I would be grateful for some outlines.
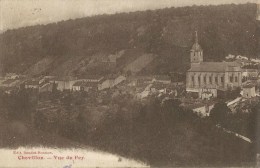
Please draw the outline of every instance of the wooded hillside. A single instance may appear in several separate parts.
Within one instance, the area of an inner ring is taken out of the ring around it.
[[[170,71],[179,71],[184,69],[189,59],[189,51],[193,42],[193,34],[196,29],[199,33],[199,41],[204,50],[204,58],[207,60],[221,60],[228,54],[235,54],[246,55],[251,57],[255,57],[260,54],[257,51],[257,39],[260,35],[255,18],[256,8],[256,4],[246,4],[238,5],[230,4],[232,5],[208,6],[198,6],[175,8],[169,8],[152,11],[142,11],[130,13],[123,13],[111,15],[103,15],[70,20],[44,25],[40,25],[16,29],[17,30],[9,30],[0,35],[0,56],[3,60],[5,72],[23,72],[37,62],[46,57],[54,57],[53,65],[62,65],[69,57],[89,57],[98,53],[108,54],[113,54],[124,49],[132,49],[137,48],[143,50],[147,53],[157,54],[158,56],[147,68],[143,70],[143,73],[166,73]],[[53,69],[48,70],[50,73]],[[57,66],[49,66],[54,68]]]

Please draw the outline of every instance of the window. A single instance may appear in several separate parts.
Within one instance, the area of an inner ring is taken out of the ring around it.
[[[224,77],[221,77],[221,83],[224,83]]]
[[[209,83],[212,84],[212,77],[210,75],[209,79]]]
[[[215,77],[215,83],[218,83],[218,77]]]
[[[230,82],[233,82],[233,76],[230,76]]]
[[[198,76],[198,82],[200,86],[200,76]]]
[[[238,82],[238,77],[236,75],[235,80],[235,82]]]
[[[204,76],[204,83],[206,83],[206,76]]]
[[[194,82],[194,76],[192,76],[192,82]]]

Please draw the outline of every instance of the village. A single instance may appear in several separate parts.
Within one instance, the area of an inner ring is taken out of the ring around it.
[[[132,98],[143,103],[151,96],[161,98],[162,101],[168,99],[179,99],[184,107],[191,110],[195,113],[202,117],[208,116],[215,103],[224,100],[229,108],[234,112],[237,107],[246,106],[253,102],[258,102],[260,81],[259,67],[260,65],[260,59],[251,59],[245,56],[240,56],[228,55],[223,62],[203,62],[203,51],[201,46],[199,45],[197,31],[195,37],[195,42],[190,52],[191,67],[187,72],[182,74],[178,73],[170,73],[167,75],[139,75],[124,73],[110,74],[105,76],[99,75],[86,75],[82,77],[66,76],[38,76],[30,77],[23,75],[12,73],[8,73],[3,77],[0,78],[0,86],[4,93],[8,95],[22,89],[38,94],[36,102],[38,111],[45,111],[47,115],[52,111],[58,111],[58,103],[51,103],[47,98],[41,100],[42,95],[58,92],[65,95],[68,93],[79,94],[83,93],[88,94],[91,99],[96,99],[95,103],[91,103],[87,101],[85,103],[92,107],[98,106],[96,103],[104,101],[104,97],[108,98],[117,95],[131,95]],[[108,60],[101,59],[101,63],[111,65],[111,59],[114,64],[118,58],[110,56]],[[247,108],[242,108],[246,112]],[[186,81],[181,79],[185,79],[186,75]]]
[[[203,62],[203,51],[198,42],[198,38],[196,33],[196,40],[191,51],[191,69],[186,72],[186,81],[181,80],[180,75],[185,76],[185,74],[169,73],[169,75],[155,75],[145,76],[124,74],[110,75],[105,76],[97,75],[87,75],[84,77],[62,76],[50,76],[28,77],[27,76],[13,73],[8,73],[0,79],[0,88],[7,94],[12,94],[20,89],[24,89],[42,95],[54,92],[66,93],[70,92],[75,94],[84,92],[93,98],[97,98],[98,102],[102,102],[103,97],[119,95],[131,95],[133,99],[143,102],[151,96],[161,98],[162,101],[166,99],[178,99],[182,102],[182,106],[192,111],[202,117],[209,116],[211,110],[216,102],[224,100],[229,108],[234,112],[237,106],[242,107],[254,102],[258,102],[260,79],[259,71],[260,59],[250,59],[244,56],[240,56],[228,55],[223,62],[208,63],[211,64],[228,64],[233,63],[232,67],[236,66],[236,71],[237,75],[232,75],[220,77],[214,75],[211,70],[204,67],[207,62]],[[49,113],[58,109],[56,104],[46,103],[47,100],[41,101],[38,96],[37,101],[39,111],[45,111]],[[202,70],[199,74],[206,74],[205,77],[194,76],[190,77],[190,74],[193,73],[192,68],[198,69],[195,72]],[[98,106],[96,103],[90,106]],[[206,75],[209,70],[210,75]],[[246,112],[246,108],[242,108]]]

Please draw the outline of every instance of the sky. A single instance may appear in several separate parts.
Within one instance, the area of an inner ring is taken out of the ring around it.
[[[250,2],[254,3],[258,0],[0,0],[0,32],[11,29],[39,24],[45,24],[65,20],[84,17],[89,16],[103,14],[110,14],[123,12],[127,12],[158,9],[168,7],[176,7],[198,5],[208,5],[229,4],[233,3],[237,4]]]

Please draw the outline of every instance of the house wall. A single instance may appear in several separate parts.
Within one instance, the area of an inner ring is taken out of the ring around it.
[[[102,90],[104,89],[111,88],[126,80],[126,77],[124,76],[120,76],[114,79],[108,79],[104,81],[100,84],[98,86],[98,90]]]
[[[246,70],[242,72],[242,77],[257,77],[258,75],[258,71],[246,71]]]
[[[57,90],[63,91],[64,90],[72,90],[73,89],[73,85],[77,82],[81,80],[74,80],[72,81],[55,81],[55,82],[57,85]]]
[[[37,85],[25,85],[25,88],[28,89],[29,88],[38,89],[40,87]]]
[[[103,90],[104,89],[111,88],[113,85],[113,81],[108,79],[108,80],[103,81],[102,83],[98,85],[98,90]]]
[[[194,109],[192,110],[200,116],[205,117],[210,115],[210,111],[214,108],[214,104],[210,104],[212,105],[205,105]]]
[[[96,91],[98,89],[95,87],[84,86],[83,89],[84,87],[84,91],[88,92],[88,91],[92,90]]]
[[[205,99],[206,98],[207,99],[211,97],[217,97],[217,89],[212,88],[214,89],[205,89],[201,88],[203,89],[199,89],[199,96],[201,99]],[[210,92],[211,94],[212,95],[208,94],[205,94],[205,92]]]
[[[53,88],[53,84],[49,83],[46,83],[46,84],[39,88],[39,92],[51,92]]]
[[[126,77],[124,76],[120,76],[116,78],[114,82],[114,86],[117,85],[122,82],[126,80]]]
[[[75,91],[80,91],[80,86],[72,86],[72,90]]]
[[[243,97],[247,98],[251,98],[256,96],[256,94],[255,87],[251,87],[253,88],[243,88]]]
[[[204,106],[200,107],[193,109],[194,112],[203,117],[206,116],[207,116],[206,109],[206,108],[207,107]]]
[[[171,80],[156,80],[156,79],[153,81],[159,82],[165,84],[170,84],[171,82]]]

